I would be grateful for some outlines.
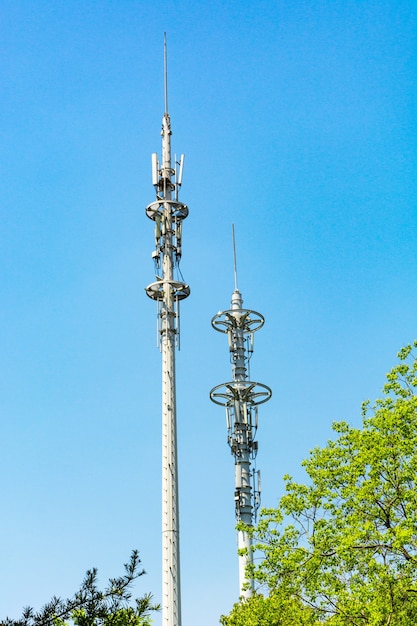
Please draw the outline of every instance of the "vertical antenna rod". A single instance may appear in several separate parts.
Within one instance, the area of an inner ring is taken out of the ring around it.
[[[165,113],[168,113],[168,95],[167,76],[167,52],[166,37],[166,33],[164,33],[164,101]]]
[[[157,338],[162,357],[162,571],[162,616],[163,626],[181,626],[180,559],[177,448],[175,348],[179,346],[179,301],[188,297],[191,289],[181,280],[176,280],[175,273],[180,273],[179,266],[181,255],[182,221],[188,216],[189,211],[186,205],[178,201],[179,184],[176,178],[176,167],[172,169],[171,152],[171,126],[168,111],[166,49],[166,38],[164,34],[164,101],[165,109],[162,121],[162,163],[160,164],[156,153],[152,155],[152,180],[156,193],[156,199],[146,207],[146,216],[155,222],[155,249],[152,253],[155,267],[155,281],[146,288],[146,294],[157,303]]]
[[[258,422],[258,406],[271,398],[272,392],[270,388],[260,383],[250,381],[248,371],[249,361],[253,352],[253,334],[263,326],[264,318],[260,313],[242,308],[243,300],[237,286],[237,273],[234,228],[232,226],[235,288],[232,297],[230,309],[219,313],[212,318],[211,324],[215,330],[227,334],[232,368],[232,381],[214,387],[210,392],[210,398],[215,403],[226,407],[227,440],[235,460],[235,490],[234,497],[235,503],[236,523],[242,522],[246,526],[252,526],[260,503],[260,483],[259,472],[252,468],[252,461],[256,458],[258,444],[255,438]],[[239,529],[237,533],[237,539],[239,558],[239,588],[241,597],[248,598],[252,595],[255,581],[247,575],[247,566],[253,562],[253,554],[251,548],[251,539],[247,532]]]
[[[236,253],[235,236],[234,228],[234,224],[232,224],[232,239],[233,247],[234,267],[234,281],[235,291],[238,291],[237,269]]]

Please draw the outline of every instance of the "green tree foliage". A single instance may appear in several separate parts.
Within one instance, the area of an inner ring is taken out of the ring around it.
[[[261,594],[256,594],[250,598],[235,605],[230,615],[221,617],[219,622],[225,626],[315,626],[316,622],[313,609],[302,604],[299,600],[292,598],[285,598],[279,594],[272,592],[269,596],[265,597]]]
[[[134,600],[134,606],[130,605],[132,597],[131,588],[134,581],[146,572],[140,567],[140,560],[138,550],[133,550],[129,563],[125,564],[125,574],[117,578],[110,579],[107,587],[101,592],[97,586],[97,569],[88,570],[79,590],[70,598],[66,600],[55,597],[37,613],[30,606],[24,609],[22,617],[17,620],[7,618],[2,622],[2,626],[66,626],[66,620],[70,620],[77,626],[150,626],[152,612],[158,610],[159,606],[153,604],[151,594],[147,594]]]
[[[262,555],[261,563],[253,567],[253,574],[260,587],[270,597],[255,596],[252,600],[235,605],[231,615],[222,619],[223,626],[256,626],[290,624],[292,619],[285,621],[290,606],[299,611],[299,617],[292,620],[293,624],[328,624],[332,626],[408,626],[417,623],[417,365],[413,349],[417,347],[417,342],[400,350],[398,365],[388,374],[382,397],[371,407],[368,402],[363,405],[363,427],[356,430],[343,421],[332,425],[337,437],[322,448],[315,448],[303,465],[309,477],[308,484],[301,484],[286,476],[286,492],[276,509],[263,510],[258,526],[253,530],[254,550]],[[268,609],[271,615],[265,620]]]

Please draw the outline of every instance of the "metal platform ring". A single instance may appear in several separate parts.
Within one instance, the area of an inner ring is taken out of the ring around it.
[[[166,281],[158,281],[148,285],[145,289],[146,293],[151,299],[158,300],[163,300],[164,294],[164,285]],[[182,300],[186,298],[190,295],[190,287],[183,283],[176,281],[169,281],[172,291],[174,298],[178,300]]]
[[[220,312],[213,317],[211,321],[212,327],[216,330],[223,333],[227,333],[233,326],[231,322],[226,318],[232,317],[238,312],[255,315],[259,318],[254,320],[248,319],[248,325],[253,324],[254,326],[244,330],[244,332],[251,333],[256,331],[263,327],[265,320],[263,316],[259,313],[255,311],[246,309],[236,309],[234,310],[228,310]],[[224,329],[219,327],[219,325],[223,325],[226,327]]]
[[[262,404],[268,401],[272,395],[272,391],[268,386],[261,383],[248,381],[233,381],[218,385],[210,391],[210,399],[215,403],[221,406],[227,406],[236,399],[233,393],[233,389],[243,385],[249,392],[249,398],[244,401],[250,406],[254,406]],[[259,387],[264,391],[252,391]],[[219,399],[223,397],[223,401]]]
[[[189,212],[188,206],[183,203],[176,200],[155,200],[147,206],[145,210],[147,215],[149,219],[155,220],[158,215],[162,219],[164,205],[169,205],[171,208],[171,212],[173,217],[179,219],[184,219],[188,216]]]

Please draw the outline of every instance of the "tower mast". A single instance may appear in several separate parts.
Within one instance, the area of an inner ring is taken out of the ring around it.
[[[155,281],[146,288],[146,294],[157,303],[158,343],[162,356],[162,614],[163,626],[181,626],[180,560],[177,447],[176,405],[176,376],[175,351],[179,344],[179,302],[190,294],[190,288],[181,280],[176,280],[177,273],[182,277],[179,268],[181,253],[182,222],[188,215],[188,206],[178,201],[178,193],[181,186],[184,155],[172,167],[171,146],[171,124],[168,109],[167,72],[167,59],[166,38],[164,34],[164,113],[162,119],[162,159],[160,164],[156,152],[152,156],[152,180],[156,194],[156,199],[146,207],[146,216],[155,222],[155,249],[152,254],[155,266]]]
[[[251,465],[258,451],[258,443],[255,439],[258,423],[258,405],[268,401],[273,393],[266,385],[256,382],[251,382],[249,378],[249,362],[254,350],[253,334],[264,325],[264,318],[260,313],[242,308],[243,302],[242,295],[238,289],[234,230],[232,226],[234,263],[234,276],[235,288],[232,296],[230,309],[219,313],[213,317],[211,322],[214,329],[227,335],[232,367],[232,381],[224,383],[213,388],[210,393],[210,397],[213,402],[226,407],[227,440],[235,460],[235,490],[234,494],[236,522],[241,522],[246,526],[252,526],[260,503],[260,475]],[[237,538],[239,561],[239,582],[240,596],[247,598],[253,594],[254,580],[247,575],[247,566],[253,562],[253,554],[251,548],[251,536],[243,529],[237,529]]]

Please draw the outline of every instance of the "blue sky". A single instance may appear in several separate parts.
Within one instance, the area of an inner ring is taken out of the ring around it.
[[[233,285],[231,224],[235,223],[240,287],[246,307],[263,312],[267,322],[256,338],[251,377],[272,387],[274,398],[260,409],[258,468],[262,471],[263,506],[273,506],[282,493],[285,472],[301,478],[300,463],[310,449],[331,437],[331,422],[342,418],[359,426],[361,401],[377,397],[399,348],[416,337],[416,166],[416,7],[413,1],[362,0],[179,2],[0,1],[0,126],[1,220],[0,469],[3,512],[0,523],[0,616],[18,617],[24,605],[42,606],[53,595],[72,595],[88,567],[97,566],[102,581],[119,573],[133,548],[139,548],[147,573],[136,592],[151,591],[160,601],[160,354],[156,347],[156,309],[143,290],[153,279],[153,224],[145,217],[145,206],[154,199],[149,155],[160,150],[160,127],[163,110],[163,32],[168,38],[169,96],[174,151],[186,155],[181,199],[189,205],[190,215],[184,224],[182,271],[193,292],[181,307],[181,351],[177,358],[183,623],[209,626],[230,609],[238,594],[233,492],[234,476],[223,411],[208,400],[209,389],[231,378],[226,338],[210,328],[211,316],[229,306]]]

